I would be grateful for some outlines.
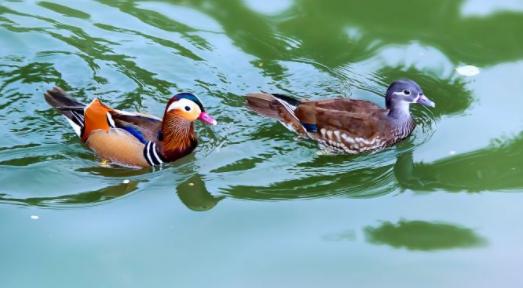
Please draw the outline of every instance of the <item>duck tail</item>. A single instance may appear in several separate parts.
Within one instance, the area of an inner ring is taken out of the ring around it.
[[[279,99],[284,101],[289,104],[295,108],[302,103],[301,102],[301,101],[293,97],[281,94],[270,94],[273,96]]]
[[[279,112],[282,105],[287,110],[293,111],[300,103],[300,101],[292,97],[284,95],[278,94],[271,94],[262,92],[260,93],[250,93],[246,95],[247,101],[247,106],[256,112],[260,114],[268,117],[277,118],[281,118]]]
[[[300,121],[297,117],[294,112],[296,108],[301,102],[298,100],[289,96],[265,93],[261,92],[262,93],[251,93],[246,96],[247,101],[247,105],[250,109],[263,116],[274,118],[286,125],[291,127],[298,132],[304,132],[304,129]]]
[[[52,89],[47,91],[44,95],[45,101],[51,106],[55,108],[66,117],[66,118],[75,131],[79,137],[84,126],[84,109],[85,105],[77,101],[71,97],[59,87],[55,87]]]
[[[274,96],[264,93],[248,93],[246,97],[247,106],[252,110],[261,115],[274,118],[279,118],[278,111],[275,106],[279,104],[275,100]]]

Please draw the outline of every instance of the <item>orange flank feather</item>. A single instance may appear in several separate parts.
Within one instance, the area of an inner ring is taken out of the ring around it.
[[[84,130],[82,134],[82,139],[84,143],[94,130],[102,130],[108,132],[110,128],[108,121],[108,112],[112,110],[111,108],[102,103],[99,99],[95,98],[86,108],[84,112],[85,118],[84,125]]]
[[[97,131],[93,131],[88,138],[86,145],[96,153],[100,158],[108,160],[112,162],[127,166],[145,167],[149,165],[143,155],[144,144],[139,141],[125,130],[119,129],[111,129],[106,132],[99,129]]]

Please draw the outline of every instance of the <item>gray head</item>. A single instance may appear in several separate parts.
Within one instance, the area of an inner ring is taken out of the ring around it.
[[[417,103],[429,107],[435,107],[435,103],[425,96],[420,86],[415,82],[411,80],[405,79],[401,79],[393,82],[388,88],[386,95],[386,106],[390,111],[390,113],[399,115],[400,114],[410,115],[409,108],[411,103]]]

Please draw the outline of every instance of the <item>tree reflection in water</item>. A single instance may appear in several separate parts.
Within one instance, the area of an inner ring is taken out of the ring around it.
[[[452,224],[435,222],[421,221],[410,221],[402,220],[397,223],[385,222],[377,227],[368,226],[364,230],[368,242],[373,244],[388,245],[395,248],[405,248],[409,250],[431,251],[462,248],[468,248],[477,247],[486,244],[486,240],[479,236],[471,229]]]

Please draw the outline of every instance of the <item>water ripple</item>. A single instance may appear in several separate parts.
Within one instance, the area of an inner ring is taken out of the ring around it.
[[[327,39],[314,34],[325,28],[320,25],[309,31],[301,31],[301,2],[290,5],[283,16],[266,16],[241,5],[228,9],[217,9],[215,2],[184,1],[175,5],[157,2],[102,1],[88,3],[42,2],[32,3],[7,2],[0,4],[0,40],[10,43],[0,53],[0,134],[0,168],[6,171],[4,179],[14,179],[0,191],[5,201],[54,207],[98,203],[152,187],[174,191],[185,201],[194,200],[178,190],[197,180],[204,204],[193,204],[196,210],[214,206],[223,196],[248,199],[271,200],[329,197],[369,198],[403,191],[396,172],[413,166],[412,159],[405,165],[404,156],[428,145],[441,117],[463,113],[474,101],[466,83],[445,71],[453,71],[452,62],[437,49],[419,42],[391,46],[381,39],[372,39],[364,28],[350,23],[338,23],[337,37]],[[212,128],[196,125],[201,143],[195,154],[161,169],[127,171],[117,167],[101,167],[94,155],[83,147],[58,113],[49,108],[42,98],[43,91],[59,84],[84,103],[97,96],[113,107],[161,115],[168,98],[181,91],[193,92],[201,97],[207,109],[222,124]],[[290,94],[305,99],[323,99],[340,96],[367,100],[381,104],[388,83],[400,76],[417,79],[438,103],[435,111],[416,106],[413,110],[418,126],[412,136],[398,145],[380,152],[355,156],[321,154],[314,143],[299,139],[276,122],[256,116],[244,107],[244,95],[249,92],[263,90]],[[35,174],[34,182],[22,185],[11,183]],[[414,52],[424,53],[439,61],[412,56]],[[136,184],[132,189],[121,184],[124,179]],[[443,72],[429,65],[443,62]],[[465,96],[450,101],[457,94]]]

